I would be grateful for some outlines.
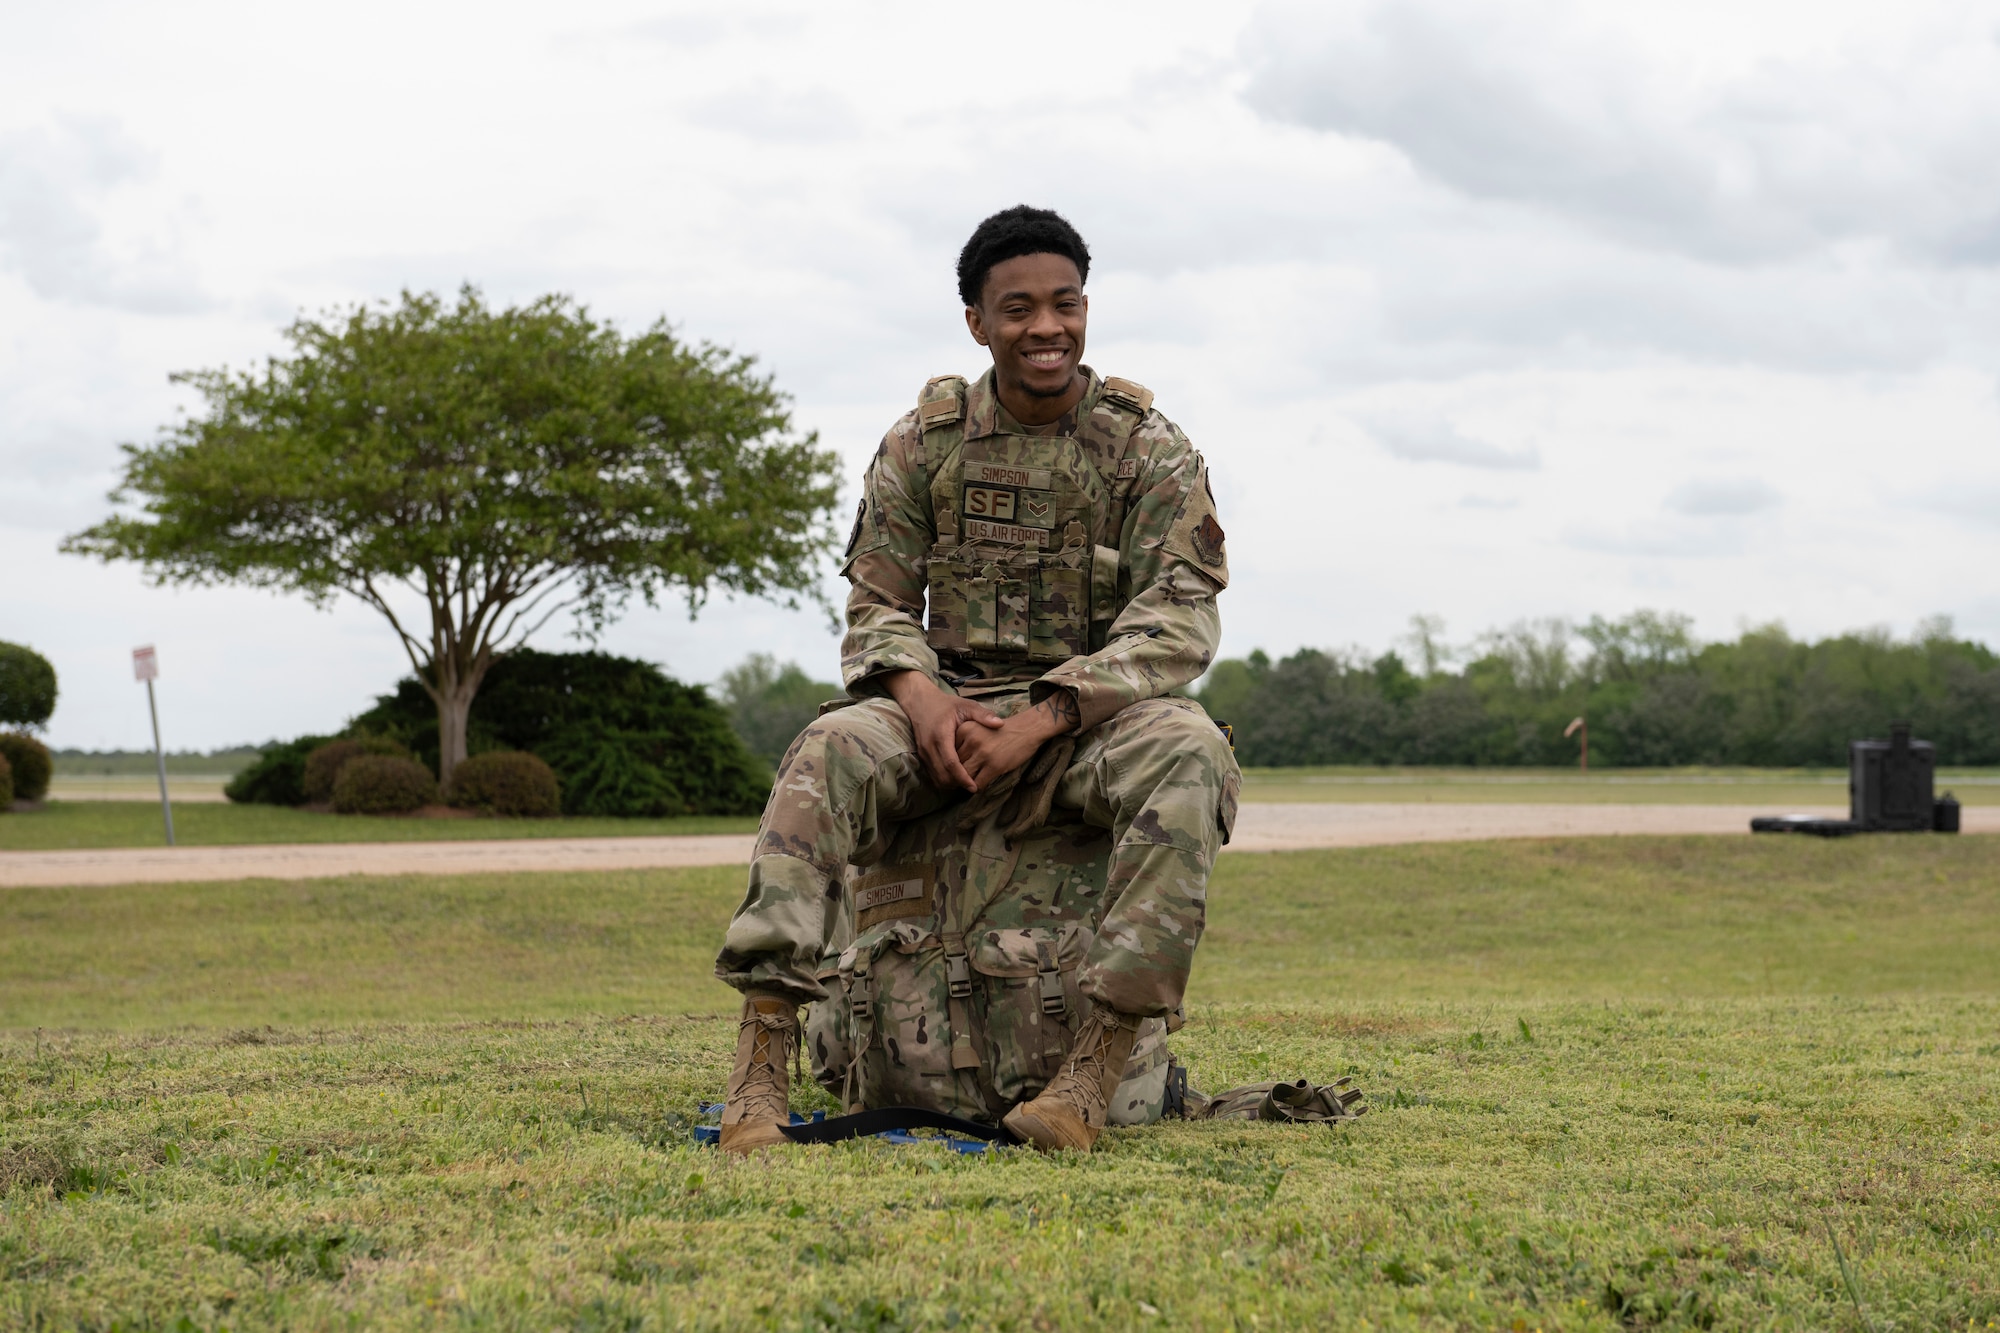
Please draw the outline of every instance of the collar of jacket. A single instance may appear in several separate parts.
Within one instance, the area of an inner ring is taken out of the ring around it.
[[[994,371],[990,368],[967,389],[964,439],[971,440],[1000,433],[1002,411],[994,385]],[[1093,370],[1086,365],[1079,368],[1088,381],[1085,396],[1065,415],[1073,424],[1086,420],[1103,392],[1104,380]],[[1073,435],[1077,431],[1073,428],[1059,433]]]

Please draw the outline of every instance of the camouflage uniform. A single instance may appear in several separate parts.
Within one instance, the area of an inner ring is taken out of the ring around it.
[[[1240,776],[1226,742],[1198,705],[1168,695],[1208,667],[1220,637],[1216,597],[1228,581],[1222,535],[1201,458],[1140,387],[1087,371],[1090,388],[1065,419],[1034,432],[1015,424],[1000,406],[990,380],[936,379],[886,437],[869,471],[843,571],[852,583],[842,669],[852,700],[809,725],[786,755],[765,812],[748,884],[715,969],[731,985],[821,1002],[835,984],[842,1002],[814,1014],[815,1068],[855,1069],[872,1105],[887,1100],[989,1116],[1048,1080],[1088,1002],[1159,1020],[1177,1011],[1204,922],[1205,879],[1233,821]],[[1006,838],[1017,772],[971,800],[928,779],[902,709],[885,696],[884,675],[914,669],[1005,716],[1062,689],[1073,695],[1082,720],[1046,822]],[[1144,1029],[1131,1069],[1165,1067],[1162,1023]]]

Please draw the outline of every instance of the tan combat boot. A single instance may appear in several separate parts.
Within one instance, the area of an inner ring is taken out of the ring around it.
[[[1140,1019],[1097,1007],[1079,1031],[1059,1073],[1035,1099],[1015,1107],[1002,1122],[1022,1141],[1046,1152],[1067,1148],[1089,1151],[1105,1124],[1109,1104],[1129,1062]]]
[[[791,1142],[778,1129],[790,1121],[788,1064],[800,1038],[795,1005],[788,999],[769,996],[748,996],[745,1000],[734,1067],[727,1084],[719,1144],[724,1151],[741,1154]]]

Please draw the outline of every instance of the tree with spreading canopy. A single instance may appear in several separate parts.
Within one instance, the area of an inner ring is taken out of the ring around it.
[[[465,758],[468,709],[492,663],[567,609],[585,639],[595,639],[636,593],[649,604],[678,587],[693,615],[713,590],[814,601],[821,560],[832,549],[836,457],[793,429],[785,398],[747,356],[679,340],[663,320],[630,338],[560,294],[495,310],[469,285],[452,304],[431,293],[299,319],[284,332],[294,354],[269,360],[262,371],[199,370],[173,376],[199,393],[206,409],[163,428],[155,444],[123,446],[128,457],[113,502],[133,507],[63,541],[65,552],[140,563],[156,584],[238,584],[300,593],[322,608],[345,591],[388,619],[439,713],[441,781]],[[424,624],[411,617],[409,592],[421,599]]]

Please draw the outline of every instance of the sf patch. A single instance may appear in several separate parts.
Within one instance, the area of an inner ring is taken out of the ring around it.
[[[1204,515],[1192,534],[1196,555],[1203,564],[1213,567],[1220,567],[1224,562],[1225,533],[1213,514]]]

